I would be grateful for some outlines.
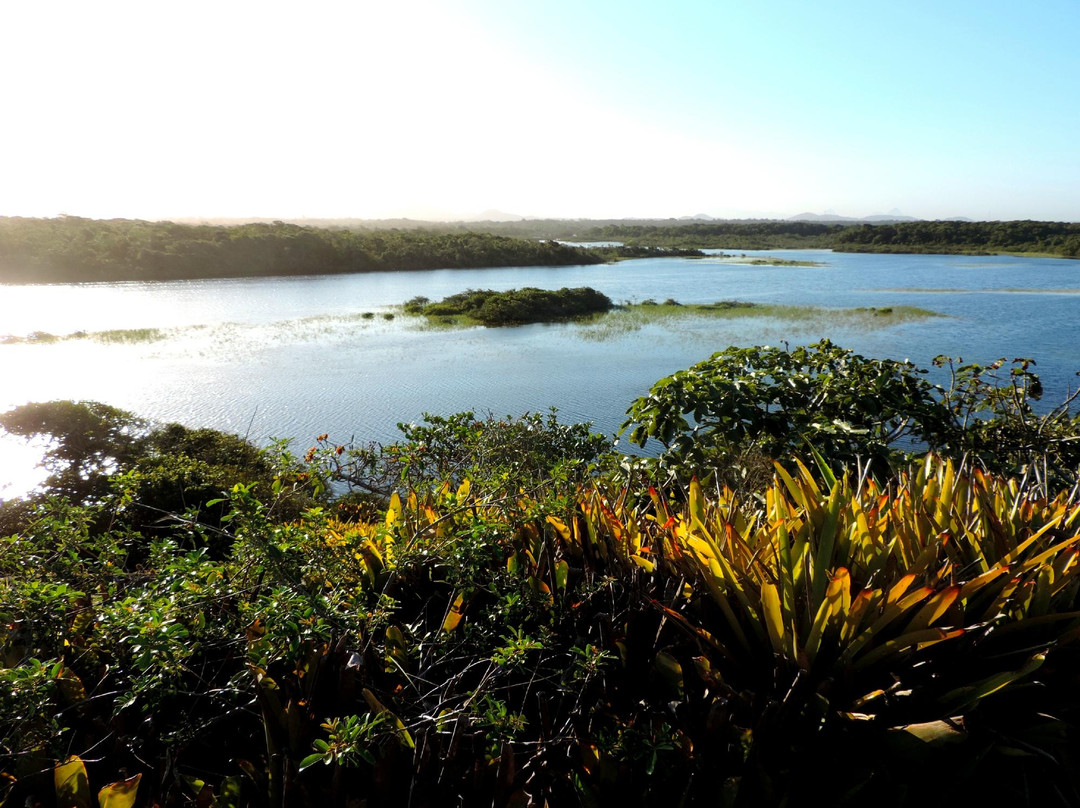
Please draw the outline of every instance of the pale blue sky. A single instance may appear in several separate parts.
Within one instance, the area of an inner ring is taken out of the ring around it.
[[[918,217],[1080,219],[1080,46],[1080,1],[901,3],[709,2],[410,0],[390,5],[329,0],[301,3],[196,0],[182,4],[106,1],[0,4],[0,65],[6,88],[0,128],[0,215],[181,216],[327,216],[468,215],[491,208],[531,216],[786,216],[805,211],[863,215],[897,210]]]

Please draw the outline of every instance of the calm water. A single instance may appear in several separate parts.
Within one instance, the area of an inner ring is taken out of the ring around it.
[[[506,415],[557,407],[564,421],[588,420],[607,434],[617,429],[627,406],[656,380],[730,345],[805,343],[825,336],[867,355],[904,359],[926,366],[942,352],[976,362],[1016,356],[1036,357],[1050,401],[1061,397],[1080,369],[1080,343],[1075,336],[1080,304],[1080,262],[1046,259],[836,254],[826,251],[768,251],[765,255],[825,262],[821,268],[740,266],[709,259],[646,259],[601,266],[440,271],[287,278],[46,286],[0,286],[0,336],[145,328],[162,329],[163,339],[136,343],[103,343],[94,339],[0,346],[0,412],[25,401],[63,398],[100,400],[150,417],[233,431],[263,442],[272,437],[294,438],[301,450],[323,431],[336,439],[393,440],[399,421],[419,420],[424,411],[444,414],[465,409]],[[948,316],[876,329],[839,327],[822,319],[799,323],[763,319],[705,320],[649,327],[600,339],[594,330],[574,324],[536,325],[508,329],[430,330],[404,318],[383,319],[392,306],[421,294],[433,299],[470,288],[558,287],[591,285],[618,301],[673,298],[688,303],[730,299],[837,307],[914,305]],[[13,443],[0,443],[0,485],[24,477],[27,459]]]

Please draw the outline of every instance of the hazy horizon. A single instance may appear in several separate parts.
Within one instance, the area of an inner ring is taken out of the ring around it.
[[[889,7],[840,2],[825,8],[783,0],[751,4],[679,1],[662,7],[595,0],[586,4],[418,0],[391,5],[317,0],[299,11],[291,4],[195,0],[183,7],[112,0],[90,5],[63,0],[52,4],[9,4],[0,11],[0,65],[8,79],[0,147],[0,215],[162,219],[221,218],[335,218],[461,220],[492,210],[529,218],[595,219],[708,217],[782,219],[811,211],[855,218],[897,211],[916,218],[1080,220],[1080,158],[1073,142],[1080,118],[1071,97],[1080,72],[1080,53],[1072,44],[1080,7],[1064,0],[1023,7],[1004,2],[913,3]]]

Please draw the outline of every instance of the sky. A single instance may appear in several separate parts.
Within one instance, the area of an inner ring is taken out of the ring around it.
[[[110,218],[263,217],[460,218],[495,210],[528,217],[592,218],[709,216],[778,218],[806,212],[860,216],[893,212],[924,218],[1080,220],[1080,47],[1080,0],[848,2],[689,0],[444,0],[256,2],[245,0],[77,0],[0,1],[0,215]]]

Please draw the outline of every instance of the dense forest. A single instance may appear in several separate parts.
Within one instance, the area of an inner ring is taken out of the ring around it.
[[[827,224],[807,222],[747,222],[676,224],[614,224],[582,231],[581,240],[621,241],[629,245],[734,249],[825,248],[853,252],[939,253],[1031,253],[1067,257],[1080,257],[1080,223],[1023,221],[997,222],[932,221],[885,224]]]
[[[846,225],[791,221],[738,222],[677,224],[612,224],[583,230],[580,237],[584,241],[620,241],[629,245],[700,248],[743,249],[797,248],[831,248],[837,234],[844,229]]]
[[[911,363],[868,358],[825,341],[795,349],[733,348],[658,381],[627,409],[626,439],[663,447],[654,458],[628,458],[585,424],[561,424],[555,414],[477,418],[471,411],[400,425],[402,439],[390,444],[340,443],[320,434],[301,456],[278,444],[260,452],[235,435],[151,423],[101,403],[28,403],[0,415],[0,428],[44,442],[49,476],[41,493],[0,504],[0,805],[74,808],[153,806],[284,808],[288,806],[624,806],[630,808],[1017,805],[1080,805],[1080,507],[1076,485],[1080,424],[1068,401],[1039,415],[1030,407],[1043,391],[1029,359],[965,365],[940,356],[950,381],[938,386]],[[912,437],[933,452],[912,454]]]
[[[314,228],[282,223],[228,226],[192,225],[132,220],[94,220],[70,217],[51,219],[0,218],[0,282],[15,283],[100,281],[291,275],[421,269],[584,264],[603,262],[607,257],[549,241],[537,241],[485,234],[384,230],[366,232]]]
[[[860,225],[842,229],[835,234],[832,246],[836,250],[857,252],[948,253],[1036,253],[1075,258],[1080,257],[1080,223],[1026,221],[986,222],[928,221],[877,225]]]
[[[740,249],[823,248],[859,252],[985,253],[1028,253],[1080,258],[1080,224],[1042,222],[973,222],[939,221],[871,225],[829,224],[796,221],[678,222],[674,220],[642,222],[600,222],[547,220],[501,223],[403,223],[409,228],[353,227],[316,227],[278,222],[220,225],[124,220],[94,220],[65,216],[52,219],[0,218],[0,283],[34,283],[260,276],[508,266],[556,266],[668,255],[697,256],[702,248]],[[556,238],[575,241],[618,242],[622,246],[585,249],[558,243]]]

